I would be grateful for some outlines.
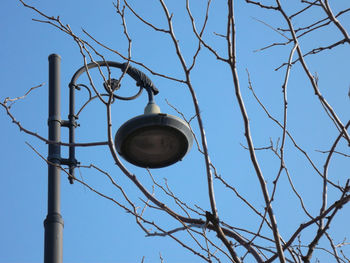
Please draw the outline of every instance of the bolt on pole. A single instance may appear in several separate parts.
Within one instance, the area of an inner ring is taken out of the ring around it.
[[[44,263],[62,263],[63,253],[63,220],[60,211],[60,169],[61,159],[60,144],[49,144],[48,147],[48,210],[47,216],[44,222],[45,231],[44,258]],[[49,94],[48,98],[49,102],[48,133],[48,139],[53,142],[60,142],[61,138],[61,125],[60,102],[60,63],[61,59],[59,55],[55,54],[51,54],[49,57]]]

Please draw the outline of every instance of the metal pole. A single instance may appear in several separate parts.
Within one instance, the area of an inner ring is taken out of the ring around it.
[[[63,220],[60,211],[60,168],[57,166],[61,164],[60,144],[49,144],[48,149],[48,161],[52,164],[48,164],[48,213],[44,222],[45,232],[44,263],[62,263],[63,231]],[[60,56],[56,54],[51,54],[49,57],[49,106],[48,131],[48,140],[56,142],[60,142],[61,125],[60,106]]]

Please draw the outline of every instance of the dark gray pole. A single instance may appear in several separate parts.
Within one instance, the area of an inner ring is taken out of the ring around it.
[[[61,161],[60,145],[54,144],[49,144],[48,149],[48,159],[52,164],[48,164],[48,213],[44,222],[45,232],[44,263],[62,263],[63,231],[63,220],[60,211],[60,168],[53,164],[60,165]],[[51,54],[49,57],[49,106],[48,131],[48,139],[55,142],[60,142],[61,119],[60,112],[60,56],[56,54]]]

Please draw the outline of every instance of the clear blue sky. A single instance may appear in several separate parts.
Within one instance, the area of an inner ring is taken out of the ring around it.
[[[72,75],[83,63],[78,47],[70,37],[49,25],[31,21],[39,16],[31,10],[24,8],[19,1],[6,0],[1,3],[0,25],[1,41],[1,79],[0,100],[21,96],[32,87],[44,82],[44,86],[34,91],[25,99],[13,104],[12,112],[23,126],[43,136],[47,136],[47,108],[48,56],[54,52],[62,57],[61,71],[62,93],[62,119],[68,118],[68,84]],[[71,186],[62,174],[62,213],[64,220],[64,263],[141,262],[143,255],[146,262],[160,262],[160,253],[166,262],[199,262],[201,261],[169,238],[159,237],[147,237],[136,224],[134,218],[109,201],[100,197],[77,183]],[[29,143],[43,156],[47,157],[47,145],[36,139],[19,131],[1,107],[0,114],[1,131],[0,218],[0,263],[32,263],[43,261],[44,219],[46,215],[47,181],[47,165],[25,142]],[[246,145],[242,120],[235,97],[229,68],[204,50],[191,77],[198,96],[207,136],[210,156],[219,173],[262,211],[264,204],[258,183],[247,152],[239,143]],[[256,148],[270,146],[270,137],[275,143],[281,135],[281,130],[267,118],[248,89],[246,69],[248,69],[256,92],[274,116],[281,121],[283,116],[282,84],[285,71],[273,70],[288,59],[290,47],[280,47],[257,53],[252,51],[284,38],[255,19],[261,19],[274,26],[286,26],[278,15],[236,1],[238,67],[242,91],[250,119]],[[307,152],[321,170],[326,156],[314,150],[329,150],[338,133],[320,105],[299,65],[293,67],[288,89],[289,111],[288,128],[296,140]],[[81,29],[85,29],[103,43],[126,54],[127,43],[118,17],[111,1],[28,1],[49,16],[59,16],[64,24],[69,24],[74,32],[86,38]],[[348,44],[307,59],[312,73],[318,72],[321,91],[345,124],[349,118],[349,98],[347,94],[350,83],[349,72],[350,50]],[[184,76],[169,37],[148,28],[128,13],[128,29],[133,42],[132,57],[158,72],[180,78]],[[184,160],[171,167],[152,171],[160,183],[166,178],[173,191],[191,206],[198,205],[210,211],[203,158],[194,147]],[[286,148],[286,162],[296,186],[304,198],[307,208],[315,215],[319,212],[322,182],[302,155],[288,141]],[[291,192],[284,173],[273,205],[281,233],[287,239],[301,223],[307,219],[298,206],[298,201]],[[255,232],[259,222],[234,194],[215,180],[219,217],[237,227],[248,228]],[[163,112],[178,115],[167,104],[165,99],[182,111],[188,119],[194,115],[189,92],[185,86],[148,74],[160,91],[156,99]],[[85,165],[93,163],[109,172],[137,204],[142,206],[141,195],[116,167],[106,147],[77,150],[77,159]],[[95,102],[88,107],[79,120],[81,127],[77,129],[77,142],[105,141],[105,115],[102,107]],[[185,1],[167,1],[174,16],[175,31],[187,62],[191,60],[197,44],[185,13]],[[226,4],[213,0],[206,38],[222,55],[226,57],[225,41],[212,33],[225,34]],[[114,132],[125,121],[142,112],[148,97],[144,94],[133,102],[117,102],[113,107]],[[80,169],[76,175],[101,191],[123,202],[119,192],[114,189],[102,175],[92,170]],[[131,1],[136,10],[160,27],[167,26],[158,1]],[[304,51],[340,40],[341,35],[332,27],[300,41]],[[259,151],[257,155],[270,190],[279,167],[279,161],[271,151]],[[333,222],[332,234],[337,244],[350,235],[348,224],[350,209],[347,205]],[[338,156],[330,168],[330,176],[342,185],[349,176],[350,158]],[[149,216],[160,220],[162,226],[169,230],[178,226],[161,213],[149,211]],[[151,184],[147,171],[125,164],[151,190]],[[201,25],[205,6],[201,1],[192,1],[192,10]],[[311,12],[309,16],[297,18],[294,22],[297,27],[322,15]],[[122,62],[118,56],[99,47],[106,59]],[[337,10],[349,8],[349,1],[333,1]],[[130,95],[136,90],[130,80],[121,92]],[[350,31],[350,14],[340,17],[344,26]],[[327,254],[319,252],[320,262],[329,262]],[[349,149],[343,141],[339,150],[349,155]],[[340,194],[331,190],[329,204]],[[157,196],[166,202],[171,202],[157,189]],[[79,92],[78,104],[82,102],[87,93]],[[68,131],[62,129],[62,140],[67,141]],[[95,83],[102,88],[102,80],[96,79]],[[296,8],[291,5],[286,9],[290,12]],[[67,150],[62,149],[62,155],[66,158]],[[305,243],[311,236],[304,235]],[[197,123],[193,128],[198,132]]]

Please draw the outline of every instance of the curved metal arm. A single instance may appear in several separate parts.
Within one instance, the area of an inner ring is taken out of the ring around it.
[[[145,73],[144,73],[128,64],[129,63],[120,63],[112,61],[97,61],[88,64],[85,66],[83,66],[76,71],[73,76],[69,85],[72,86],[76,85],[76,81],[80,76],[83,73],[88,69],[94,68],[99,66],[114,67],[118,68],[125,72],[136,81],[136,85],[147,90],[149,97],[149,101],[153,101],[153,96],[158,94],[160,92],[159,91]]]
[[[130,75],[137,83],[136,85],[145,88],[148,92],[148,90],[152,91],[154,95],[156,95],[160,92],[159,91],[154,85],[152,81],[148,78],[146,74],[145,74],[139,70],[131,66],[130,63],[128,66],[128,63],[123,63],[122,66],[121,70],[124,72],[126,71],[126,73]]]

